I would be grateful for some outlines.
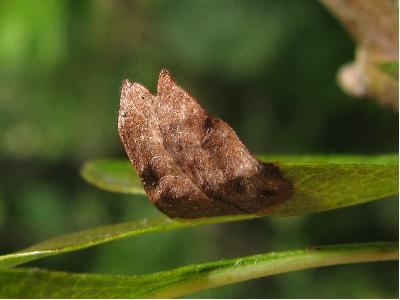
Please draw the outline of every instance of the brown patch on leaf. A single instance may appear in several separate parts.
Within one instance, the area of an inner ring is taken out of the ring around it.
[[[170,217],[192,218],[249,213],[260,213],[268,208],[289,198],[294,193],[291,184],[283,179],[277,166],[260,162],[253,156],[239,139],[232,128],[222,120],[208,114],[193,97],[175,83],[167,70],[162,70],[158,82],[157,95],[152,94],[140,84],[124,81],[122,85],[118,126],[120,137],[127,153],[142,181],[146,192],[152,202],[164,213]]]

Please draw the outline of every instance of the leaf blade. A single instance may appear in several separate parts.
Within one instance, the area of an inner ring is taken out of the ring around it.
[[[398,177],[397,156],[379,156],[379,163],[364,164],[375,159],[370,157],[358,157],[358,159],[345,157],[340,158],[341,164],[322,163],[295,163],[281,157],[282,161],[287,161],[280,164],[283,174],[294,183],[297,193],[291,199],[264,212],[264,214],[274,216],[297,215],[333,209],[366,202],[398,193]],[[182,220],[165,218],[157,219],[149,219],[105,226],[81,231],[47,241],[17,252],[0,256],[0,268],[13,266],[44,257],[78,250],[126,237],[196,226],[231,221],[236,221],[258,217],[254,215],[237,215],[223,217],[187,220]],[[327,186],[325,180],[318,180],[328,176],[321,176],[326,172],[335,183]],[[127,172],[134,172],[128,161],[124,162]],[[356,194],[352,188],[357,182],[359,191]],[[335,190],[337,186],[345,186],[339,192]],[[343,163],[346,161],[357,161],[358,164]],[[377,179],[384,178],[383,183]],[[275,159],[271,155],[268,160]],[[319,162],[325,158],[318,158]],[[313,171],[312,176],[309,168]],[[328,161],[333,161],[330,157]]]
[[[132,170],[132,165],[125,160],[113,160],[111,164],[108,160],[101,160],[90,161],[84,164],[81,170],[81,176],[88,182],[99,188],[113,192],[118,192],[123,193],[145,195],[137,173]]]
[[[288,164],[282,166],[282,172],[285,178],[292,182],[294,186],[295,192],[292,198],[287,201],[268,210],[267,215],[284,216],[306,214],[341,208],[384,198],[398,193],[398,167],[394,165],[367,165],[359,164],[355,165],[349,164],[343,164],[339,165],[335,164],[318,164],[310,163],[308,164]]]
[[[263,212],[263,214],[280,216],[306,214],[339,208],[362,203],[397,194],[398,190],[398,155],[363,156],[359,155],[309,155],[299,156],[277,155],[260,155],[258,159],[268,162],[277,162],[285,178],[292,183],[296,192],[293,197],[277,206]],[[127,166],[131,164],[126,160],[126,179],[135,171]],[[97,171],[101,174],[101,165]],[[137,181],[131,184],[137,186]],[[124,164],[121,160],[117,164]],[[107,162],[112,165],[113,161]],[[96,165],[95,161],[91,164]]]
[[[97,227],[75,232],[70,234],[63,235],[37,244],[14,253],[0,255],[0,269],[3,268],[14,266],[45,257],[61,254],[83,249],[115,240],[142,234],[147,234],[155,232],[161,232],[195,226],[224,222],[237,221],[257,217],[250,215],[239,215],[235,216],[228,216],[213,218],[198,219],[189,221],[185,220],[171,219],[166,217],[140,220]]]
[[[394,260],[398,258],[398,243],[384,242],[330,246],[270,253],[234,259],[187,266],[167,271],[137,276],[122,276],[78,274],[46,271],[35,269],[8,269],[0,271],[0,297],[5,298],[36,298],[40,297],[51,298],[122,298],[145,297],[162,298],[183,296],[198,291],[266,276],[304,269],[333,265],[374,261]]]

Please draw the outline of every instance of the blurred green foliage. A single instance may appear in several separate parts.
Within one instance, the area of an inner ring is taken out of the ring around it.
[[[374,102],[363,102],[345,95],[335,83],[337,67],[353,59],[355,45],[342,27],[318,2],[310,0],[266,1],[225,0],[79,1],[45,0],[39,1],[0,1],[0,252],[7,253],[59,234],[97,225],[143,218],[159,214],[145,198],[108,193],[90,186],[79,177],[79,167],[86,160],[103,157],[126,158],[116,129],[120,82],[126,78],[142,83],[153,90],[161,67],[169,69],[181,85],[195,95],[210,112],[224,119],[234,127],[244,142],[255,152],[302,154],[307,153],[341,153],[372,154],[398,151],[398,115]],[[398,239],[398,202],[392,198],[371,204],[302,217],[268,218],[151,235],[115,242],[90,249],[37,262],[32,265],[67,271],[121,274],[141,274],[194,263],[321,244]],[[309,270],[261,279],[195,294],[194,297],[398,297],[398,265],[390,262]]]

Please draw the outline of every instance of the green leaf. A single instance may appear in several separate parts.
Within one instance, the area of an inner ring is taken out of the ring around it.
[[[155,219],[147,219],[136,221],[103,226],[95,228],[84,230],[61,236],[55,238],[35,245],[17,252],[0,256],[0,268],[14,266],[34,260],[63,253],[79,250],[115,240],[138,235],[166,231],[188,227],[216,223],[242,220],[257,217],[250,215],[238,215],[236,216],[231,216],[190,220],[174,220],[166,217]]]
[[[346,156],[338,157],[316,157],[306,158],[296,157],[296,160],[311,161],[311,158],[317,159],[318,163],[289,163],[292,157],[272,156],[262,159],[270,161],[282,161],[281,166],[282,172],[294,185],[296,193],[291,199],[270,209],[265,215],[281,216],[286,215],[296,215],[332,209],[369,201],[398,193],[398,178],[397,155],[374,157],[350,157]],[[62,236],[41,243],[17,252],[0,256],[0,268],[13,266],[44,257],[70,252],[130,236],[178,229],[188,227],[254,218],[261,216],[249,215],[231,216],[190,220],[173,220],[166,217],[158,219],[149,219],[105,226],[90,229]],[[132,180],[133,185],[138,183],[131,174],[135,172],[128,162],[102,160],[99,164],[95,161],[90,163],[92,169],[97,169],[95,173],[99,174],[103,170],[113,170],[113,164],[118,165],[118,177],[109,172],[105,175],[101,174],[98,178],[111,178],[110,182],[117,184],[119,178],[125,187],[127,181]],[[341,162],[339,164],[323,163],[324,160]],[[359,164],[348,164],[349,160]],[[126,175],[120,170],[125,170]],[[120,190],[117,186],[114,190]]]
[[[394,79],[398,81],[399,77],[399,62],[397,61],[393,61],[395,62],[389,62],[381,63],[380,66],[383,71]]]
[[[138,176],[136,172],[132,170],[132,165],[125,160],[113,160],[110,164],[110,160],[96,160],[85,163],[81,170],[81,174],[86,181],[102,189],[114,192],[137,194],[145,194]]]
[[[330,156],[303,156],[259,155],[260,160],[271,162],[278,162],[284,177],[292,183],[295,190],[294,196],[285,202],[270,209],[264,214],[281,216],[290,215],[297,215],[329,210],[375,200],[398,193],[398,155],[364,156],[348,156],[344,155]],[[139,179],[133,175],[134,171],[129,161],[100,160],[102,161],[93,161],[84,166],[82,173],[85,179],[90,178],[89,182],[94,182],[97,186],[107,190],[114,191],[123,190],[127,191],[130,185],[135,187],[132,193],[138,193]],[[112,169],[114,165],[118,166],[119,172],[113,177]],[[89,177],[87,170],[92,170]]]
[[[52,272],[36,269],[5,269],[0,272],[0,298],[139,298],[150,297],[155,298],[180,297],[198,291],[267,276],[304,269],[333,265],[398,259],[398,243],[378,242],[373,243],[342,245],[277,252],[219,261],[187,266],[167,271],[137,276],[94,275],[57,272]]]
[[[274,157],[282,159],[280,165],[283,176],[293,184],[295,191],[295,195],[283,203],[272,208],[268,211],[268,215],[286,216],[287,215],[297,215],[329,210],[381,199],[385,197],[398,194],[398,156],[360,157],[350,156],[324,157],[320,156],[315,158],[318,162],[290,162],[282,157]],[[327,162],[322,162],[324,158]],[[309,158],[304,158],[305,161]]]

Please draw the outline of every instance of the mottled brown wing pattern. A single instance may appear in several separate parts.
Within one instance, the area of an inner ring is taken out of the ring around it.
[[[156,96],[139,84],[124,81],[122,85],[118,126],[120,136],[128,156],[143,182],[144,188],[150,199],[162,212],[171,217],[184,218],[191,218],[248,213],[261,213],[270,207],[290,197],[293,193],[290,183],[282,178],[277,166],[260,162],[251,154],[239,139],[231,127],[223,121],[207,113],[193,97],[174,82],[168,71],[161,70]]]

